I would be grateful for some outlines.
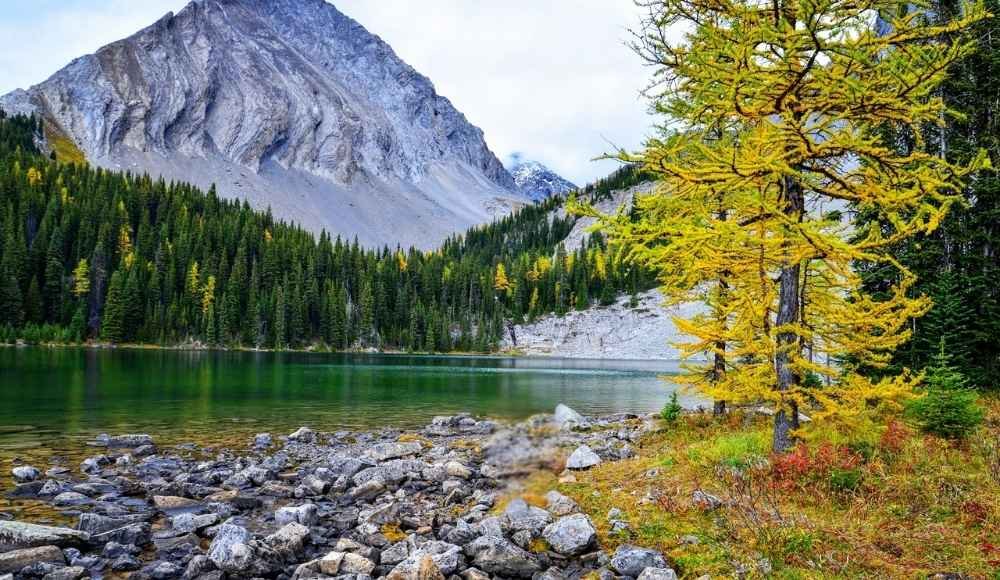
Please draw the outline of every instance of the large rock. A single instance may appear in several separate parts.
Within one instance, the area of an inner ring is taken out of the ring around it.
[[[637,577],[648,568],[669,568],[667,561],[660,552],[631,545],[623,545],[617,549],[611,560],[611,568],[620,574],[627,576]]]
[[[303,443],[313,443],[316,439],[316,435],[314,431],[307,427],[301,427],[287,437],[291,441]]]
[[[480,537],[465,547],[465,551],[475,566],[493,575],[508,577],[529,578],[536,572],[540,571],[541,567],[533,555],[500,536],[489,535]]]
[[[301,552],[310,533],[308,528],[296,522],[286,524],[276,532],[268,536],[264,539],[263,543],[279,559],[286,561],[295,557]]]
[[[585,423],[585,418],[573,409],[563,404],[558,404],[555,410],[554,419],[557,424],[562,427],[569,427],[575,425],[581,425]]]
[[[581,445],[571,454],[566,463],[566,468],[574,470],[581,470],[588,469],[601,463],[601,459],[588,445]]]
[[[20,549],[54,545],[60,547],[74,546],[89,541],[89,535],[83,532],[66,528],[39,525],[14,521],[0,521],[0,552]]]
[[[555,551],[563,555],[572,556],[581,554],[596,543],[597,532],[589,518],[582,513],[563,517],[544,528],[543,537]]]
[[[39,547],[27,548],[9,551],[0,553],[0,574],[12,573],[16,573],[26,566],[40,563],[57,564],[61,565],[65,564],[65,558],[61,549],[56,546],[41,546]]]
[[[244,528],[236,525],[227,523],[219,527],[209,549],[208,556],[217,568],[225,572],[237,575],[248,570],[254,562],[254,553],[251,546],[252,534]]]
[[[361,485],[374,479],[379,479],[387,483],[398,483],[408,478],[421,478],[423,470],[430,468],[429,464],[422,461],[410,459],[398,459],[389,461],[377,466],[362,470],[355,474],[352,479],[356,485]]]

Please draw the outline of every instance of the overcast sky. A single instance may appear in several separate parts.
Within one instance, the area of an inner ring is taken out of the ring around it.
[[[630,27],[637,25],[639,13],[630,0],[347,0],[333,0],[338,8],[387,41],[403,59],[420,71],[474,123],[485,131],[488,144],[504,162],[515,151],[542,162],[581,186],[615,168],[612,162],[591,162],[592,158],[611,150],[612,144],[632,149],[639,146],[652,124],[639,93],[650,73],[624,45]],[[0,94],[41,81],[76,57],[90,53],[149,24],[167,12],[181,10],[188,0],[2,0],[4,16],[0,22]]]

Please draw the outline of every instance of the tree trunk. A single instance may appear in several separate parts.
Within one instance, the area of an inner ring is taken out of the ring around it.
[[[776,323],[777,328],[798,323],[800,318],[800,287],[801,263],[785,263],[780,272],[779,302]],[[784,393],[793,389],[798,385],[800,379],[790,367],[794,354],[801,354],[801,344],[795,332],[781,331],[777,337],[777,353],[775,359],[778,392]],[[774,417],[773,450],[778,453],[788,451],[793,445],[792,432],[799,427],[797,403],[791,401],[782,401]],[[785,178],[784,189],[786,215],[792,216],[797,220],[801,220],[804,212],[804,194],[800,183],[792,178]]]

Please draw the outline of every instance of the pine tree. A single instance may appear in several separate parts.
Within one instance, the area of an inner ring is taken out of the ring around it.
[[[896,411],[912,391],[916,379],[904,373],[873,380],[859,371],[857,364],[882,365],[909,336],[907,323],[930,308],[928,299],[909,296],[914,277],[904,269],[879,302],[863,296],[856,263],[899,265],[888,251],[893,243],[934,230],[955,203],[963,179],[987,164],[982,153],[958,164],[920,151],[899,152],[877,130],[889,124],[920,139],[947,111],[935,93],[949,65],[969,55],[972,48],[960,32],[985,16],[981,4],[966,5],[964,17],[944,25],[927,24],[907,2],[884,0],[862,5],[839,0],[789,0],[765,5],[747,0],[712,5],[690,0],[650,0],[646,28],[635,49],[658,70],[659,90],[653,94],[655,110],[668,117],[662,137],[650,140],[641,156],[621,155],[629,162],[639,162],[661,182],[654,194],[636,197],[635,212],[602,219],[610,237],[636,261],[655,268],[670,297],[706,301],[708,312],[676,323],[692,340],[682,346],[686,356],[717,352],[716,343],[725,344],[728,368],[722,377],[706,368],[695,368],[682,379],[718,401],[769,402],[775,410],[773,448],[780,453],[792,446],[800,408],[809,407],[813,418],[850,430],[868,429],[884,411]],[[850,203],[879,215],[878,223],[847,228],[837,214],[808,210],[829,203]],[[813,390],[805,379],[814,372],[830,380],[830,387]],[[680,43],[673,43],[667,29],[676,25],[690,27]],[[871,24],[874,13],[888,20],[877,29]],[[718,291],[720,276],[726,281],[725,293]]]
[[[112,343],[118,343],[123,341],[125,336],[125,286],[124,275],[120,270],[116,270],[111,277],[100,326],[102,339]]]

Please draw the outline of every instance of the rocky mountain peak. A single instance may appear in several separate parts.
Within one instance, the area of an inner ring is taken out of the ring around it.
[[[373,244],[396,243],[432,246],[453,232],[487,220],[521,203],[514,180],[485,143],[484,135],[448,99],[438,94],[430,81],[399,58],[388,44],[323,0],[195,0],[175,14],[168,14],[144,30],[74,61],[39,85],[0,98],[0,107],[12,111],[37,113],[78,145],[91,163],[192,181],[206,188],[214,182],[222,195],[245,198],[258,207],[272,207],[278,216]]]
[[[508,165],[509,170],[519,191],[528,198],[536,201],[540,201],[552,196],[562,194],[577,189],[576,185],[560,176],[544,165],[539,162],[525,158],[522,153],[513,153],[510,158]]]

